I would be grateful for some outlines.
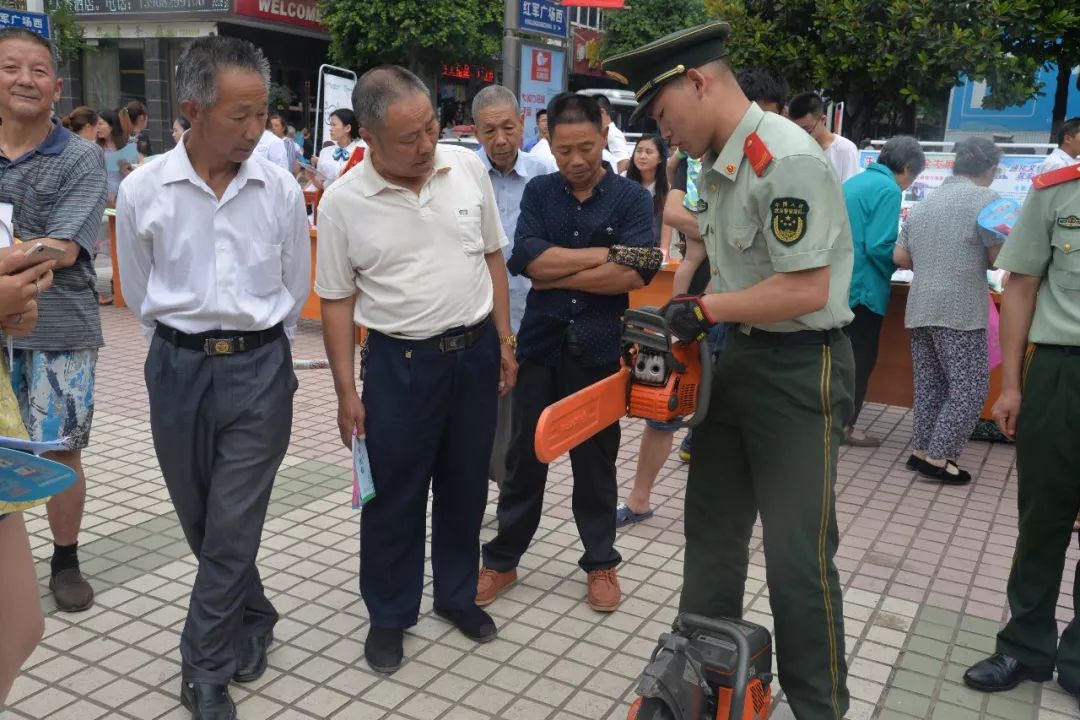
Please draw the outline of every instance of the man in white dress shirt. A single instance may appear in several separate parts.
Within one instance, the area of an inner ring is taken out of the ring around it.
[[[260,156],[281,167],[287,171],[291,171],[288,152],[281,138],[272,131],[268,125],[264,130],[261,135],[254,151],[255,155]]]
[[[368,148],[366,159],[328,188],[320,207],[315,289],[321,300],[324,339],[338,398],[337,420],[342,441],[349,448],[356,437],[365,437],[376,496],[363,507],[360,532],[360,588],[370,619],[364,657],[376,672],[394,673],[403,661],[403,631],[417,623],[424,586],[427,498],[432,491],[431,534],[434,612],[477,643],[493,640],[498,630],[490,617],[474,603],[479,567],[479,535],[487,498],[488,472],[499,392],[508,393],[516,378],[515,339],[510,326],[507,272],[502,250],[506,241],[492,187],[480,158],[468,149],[437,144],[439,125],[425,83],[403,67],[383,66],[365,72],[354,88],[353,105]],[[362,400],[356,391],[354,323],[369,329]]]
[[[631,154],[626,137],[614,122],[611,115],[611,102],[605,95],[596,95],[595,98],[600,106],[602,117],[602,122],[607,134],[607,155],[603,156],[603,160],[609,163],[617,173],[624,174],[628,169],[631,158]]]
[[[1036,174],[1041,174],[1072,165],[1077,163],[1077,158],[1080,154],[1080,117],[1075,117],[1067,120],[1059,127],[1055,138],[1058,145],[1036,169]]]
[[[289,344],[309,289],[310,251],[307,220],[301,190],[288,172],[253,153],[266,124],[269,65],[262,52],[246,41],[213,35],[192,41],[180,59],[176,75],[177,97],[192,126],[176,148],[132,173],[121,186],[117,206],[118,260],[125,294],[151,343],[145,369],[152,432],[161,469],[183,531],[199,563],[180,645],[182,661],[181,701],[195,720],[233,720],[236,709],[228,693],[229,681],[250,682],[262,675],[277,613],[265,595],[255,563],[273,480],[289,445],[295,377]]]

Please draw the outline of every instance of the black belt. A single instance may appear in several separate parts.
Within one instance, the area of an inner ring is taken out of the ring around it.
[[[774,345],[827,345],[844,337],[843,331],[839,329],[823,330],[804,330],[789,332],[774,332],[752,327],[745,331],[740,325],[737,332],[755,340]]]
[[[482,321],[472,326],[450,330],[440,335],[424,339],[415,339],[397,338],[380,333],[378,334],[392,341],[416,347],[437,350],[444,353],[455,352],[467,349],[480,340],[490,324],[490,318],[486,318]]]
[[[251,351],[276,340],[285,335],[282,322],[263,331],[239,331],[217,330],[194,334],[187,334],[158,322],[155,332],[162,339],[180,348],[201,352],[209,356],[228,355]]]
[[[1036,347],[1050,349],[1062,352],[1067,355],[1080,355],[1080,346],[1055,345],[1051,344],[1045,344],[1039,343]]]

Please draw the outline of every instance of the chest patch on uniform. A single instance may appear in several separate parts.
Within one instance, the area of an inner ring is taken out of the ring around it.
[[[772,219],[771,224],[773,233],[776,239],[785,245],[793,245],[805,236],[807,228],[807,218],[810,207],[808,202],[800,198],[785,197],[774,199],[771,204]]]
[[[1071,215],[1067,217],[1061,217],[1056,220],[1057,227],[1058,226],[1065,229],[1074,230],[1080,230],[1080,218],[1075,215]]]

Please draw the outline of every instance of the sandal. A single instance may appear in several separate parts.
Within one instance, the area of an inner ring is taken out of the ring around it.
[[[640,523],[653,517],[654,513],[652,508],[642,513],[634,513],[625,502],[621,502],[617,504],[616,513],[616,528],[622,528],[634,524]]]
[[[98,296],[98,302],[99,306],[110,306],[114,304],[114,299],[110,296]]]
[[[859,447],[872,448],[881,446],[881,439],[874,436],[867,435],[863,433],[855,431],[854,429],[848,429],[845,433],[844,444],[854,447]]]
[[[957,465],[952,461],[948,460],[945,466],[937,466],[925,460],[919,460],[916,471],[919,475],[925,478],[937,481],[943,484],[956,485],[963,485],[971,482],[972,478],[971,474],[967,471],[959,469]],[[950,473],[950,467],[956,471]]]

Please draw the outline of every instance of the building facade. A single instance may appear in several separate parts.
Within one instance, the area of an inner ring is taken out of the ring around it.
[[[171,124],[179,114],[174,85],[174,69],[185,44],[195,38],[214,34],[246,38],[263,49],[271,63],[273,82],[289,89],[295,98],[290,120],[301,127],[312,123],[310,109],[314,105],[315,83],[319,66],[327,61],[329,37],[319,18],[318,0],[65,0],[84,33],[86,46],[77,58],[68,59],[62,70],[66,87],[58,109],[62,114],[81,104],[97,109],[116,109],[135,99],[147,105],[149,116],[148,134],[155,152],[172,147]]]

